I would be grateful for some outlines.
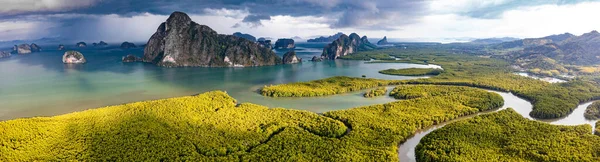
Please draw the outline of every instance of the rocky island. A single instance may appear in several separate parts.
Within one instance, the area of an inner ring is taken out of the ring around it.
[[[41,47],[34,43],[33,42],[30,46],[31,52],[39,52],[43,49]]]
[[[83,54],[77,51],[68,51],[66,52],[65,52],[62,58],[63,63],[68,64],[79,64],[86,63],[86,59],[84,58]]]
[[[289,51],[283,55],[283,64],[292,64],[301,63],[302,61],[302,59],[298,57],[297,56],[295,52],[296,51]]]
[[[105,43],[107,42],[101,41],[98,43],[93,43],[93,46],[106,46],[109,44]]]
[[[60,44],[59,46],[58,44],[58,49],[56,50],[64,50],[65,48],[66,47],[62,44]]]
[[[136,56],[131,54],[130,54],[126,56],[125,55],[122,59],[122,62],[138,62],[142,61],[142,58]]]
[[[325,47],[321,56],[323,59],[327,59],[332,60],[339,58],[337,57],[345,56],[358,51],[363,51],[375,49],[376,45],[370,43],[365,35],[361,38],[357,33],[353,33],[349,36],[343,35],[335,41],[325,46]]]
[[[385,35],[384,38],[377,42],[377,45],[385,45],[389,44],[387,40],[387,38]]]
[[[79,42],[75,45],[78,47],[87,47],[87,44],[84,42]]]
[[[11,53],[9,52],[4,51],[0,51],[0,60],[2,58],[6,58],[11,56]]]
[[[275,44],[274,48],[277,49],[293,49],[295,48],[295,44],[293,39],[278,39]]]
[[[21,54],[27,54],[32,53],[31,46],[27,44],[22,44],[20,45],[14,45],[13,49],[14,53]]]
[[[271,43],[271,40],[268,40],[264,38],[259,38],[257,42],[260,46],[265,48],[272,49],[273,47]]]
[[[125,41],[127,42],[123,42],[120,47],[120,48],[125,49],[134,48],[138,47],[133,43],[132,43]]]
[[[260,66],[281,64],[281,60],[271,49],[263,47],[256,43],[249,40],[230,35],[225,35],[219,34],[206,25],[201,25],[191,20],[189,16],[182,12],[173,12],[167,20],[167,21],[161,24],[149,40],[144,50],[144,54],[143,61],[152,63],[159,66],[172,67],[197,66],[204,67],[237,67]]]

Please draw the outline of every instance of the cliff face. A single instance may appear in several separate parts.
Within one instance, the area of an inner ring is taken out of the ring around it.
[[[15,45],[13,49],[16,53],[21,54],[27,54],[32,53],[32,50],[30,45],[26,44],[23,44],[19,45]]]
[[[267,48],[262,47],[258,44],[245,39],[230,35],[222,35],[218,34],[208,26],[198,24],[192,21],[187,14],[180,12],[175,12],[170,15],[166,22],[162,23],[149,40],[144,50],[143,62],[151,62],[160,66],[174,67],[185,66],[224,67],[234,67],[259,66],[281,64],[281,59],[274,52]]]
[[[295,47],[295,43],[293,39],[278,39],[275,44],[274,48],[277,49],[294,49]]]
[[[296,51],[290,51],[286,53],[283,56],[283,64],[293,64],[300,63],[302,61],[301,58],[298,58],[295,52]]]
[[[325,47],[321,56],[322,58],[327,59],[333,60],[339,57],[347,55],[359,51],[364,51],[374,49],[377,47],[369,42],[366,36],[364,36],[361,38],[355,33],[353,33],[349,36],[343,35],[335,41]]]
[[[33,43],[30,45],[31,52],[40,52],[42,50],[41,47],[40,48],[37,44]]]

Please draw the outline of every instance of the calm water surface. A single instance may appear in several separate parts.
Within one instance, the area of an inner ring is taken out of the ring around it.
[[[360,77],[365,74],[369,78],[392,79],[412,79],[417,77],[392,76],[379,74],[378,71],[382,69],[419,67],[423,68],[440,67],[433,65],[399,64],[366,64],[362,61],[348,61],[342,60],[318,62],[306,62],[314,56],[320,55],[324,44],[298,44],[297,53],[305,62],[293,65],[239,68],[164,68],[144,63],[122,63],[120,58],[128,54],[143,55],[143,48],[123,50],[116,46],[103,48],[88,47],[84,48],[66,47],[82,52],[89,62],[81,65],[66,65],[61,62],[63,51],[57,51],[55,47],[43,47],[44,51],[25,55],[14,55],[10,58],[0,60],[0,120],[14,119],[19,117],[50,116],[88,109],[131,102],[190,95],[216,90],[223,90],[240,102],[249,102],[272,107],[280,107],[307,110],[319,113],[334,110],[391,102],[392,98],[386,97],[367,99],[360,95],[364,91],[334,96],[313,98],[274,98],[264,97],[256,93],[256,90],[266,85],[321,79],[336,76],[345,76]],[[280,56],[287,51],[276,51]]]

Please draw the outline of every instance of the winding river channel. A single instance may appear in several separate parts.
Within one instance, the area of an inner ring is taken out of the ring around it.
[[[411,161],[416,161],[415,153],[415,149],[418,144],[423,137],[435,130],[443,127],[448,124],[458,121],[468,119],[472,117],[484,114],[495,112],[509,108],[511,108],[524,117],[532,120],[544,122],[557,125],[575,125],[588,124],[592,125],[592,132],[595,125],[596,120],[588,120],[584,118],[584,114],[586,107],[590,105],[593,101],[580,104],[571,114],[566,117],[557,119],[547,120],[542,120],[534,118],[528,115],[532,110],[533,106],[530,102],[526,100],[516,96],[512,93],[495,91],[488,90],[489,92],[493,92],[498,94],[502,96],[504,100],[504,104],[501,108],[464,116],[457,119],[442,123],[419,130],[415,132],[414,136],[408,139],[403,143],[399,145],[398,152],[399,160],[403,162]]]

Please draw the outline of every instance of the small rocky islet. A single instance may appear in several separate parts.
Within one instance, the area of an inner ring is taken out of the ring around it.
[[[122,49],[137,48],[137,47],[134,43],[126,42],[128,41],[124,42],[120,45],[121,50]]]
[[[66,51],[63,56],[62,59],[63,63],[68,64],[81,64],[86,63],[86,60],[82,53],[81,53],[77,51]]]
[[[296,51],[290,51],[286,52],[283,56],[283,64],[292,64],[301,63],[302,61],[302,59],[298,57],[297,56],[295,52]]]
[[[20,54],[28,54],[34,52],[39,52],[43,49],[36,44],[34,43],[31,44],[26,44],[14,45],[13,49],[13,53]]]

